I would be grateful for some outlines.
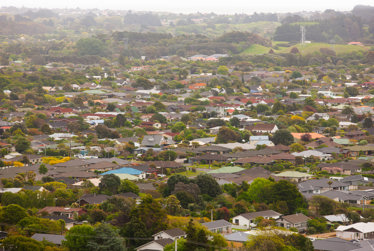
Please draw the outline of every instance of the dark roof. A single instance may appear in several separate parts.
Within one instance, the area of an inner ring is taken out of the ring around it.
[[[322,239],[318,239],[314,241],[313,242],[313,246],[315,250],[332,251],[348,251],[356,249],[361,247],[356,243],[353,243],[349,241],[335,237],[334,238]]]
[[[191,158],[191,159],[195,161],[204,160],[221,161],[226,161],[227,159],[228,158],[224,156],[219,154],[205,154],[198,156]]]
[[[69,167],[86,166],[87,164],[88,163],[83,160],[79,159],[73,159],[75,160],[70,160],[66,162],[62,163],[58,163],[53,166],[60,167]]]
[[[140,197],[136,194],[132,192],[125,192],[127,193],[122,193],[114,195],[115,196],[120,196],[128,198],[133,198],[135,199]]]
[[[322,178],[324,179],[312,179],[298,183],[298,187],[301,192],[306,191],[324,188],[345,187],[349,186],[347,185],[349,184],[344,183],[334,180],[326,178]]]
[[[170,229],[162,231],[160,232],[163,232],[167,234],[172,237],[177,237],[186,235],[186,233],[182,230],[179,228],[173,228],[175,229]]]
[[[254,219],[258,217],[270,217],[275,216],[279,216],[283,215],[275,211],[271,210],[266,210],[264,211],[258,211],[260,212],[245,213],[240,215],[243,216],[243,217],[250,220],[250,219]]]
[[[93,194],[85,194],[78,200],[80,201],[84,201],[88,203],[89,204],[100,204],[104,202],[106,200],[110,198],[108,195],[98,194],[99,195]]]
[[[63,235],[47,234],[43,234],[35,233],[31,238],[35,239],[33,240],[41,241],[45,240],[52,243],[57,245],[61,245],[65,238]]]
[[[299,213],[296,214],[284,216],[280,217],[283,219],[293,224],[305,222],[311,219],[303,214]]]
[[[149,166],[153,165],[157,167],[166,168],[177,168],[182,167],[184,166],[180,163],[178,163],[174,161],[149,161],[151,162],[146,162]]]
[[[209,229],[213,229],[225,227],[230,226],[231,226],[233,225],[229,222],[225,220],[222,219],[220,220],[209,222],[203,223],[201,224]]]
[[[255,178],[258,177],[266,177],[266,178],[270,176],[271,174],[271,172],[267,170],[262,167],[257,166],[249,169],[246,169],[236,173],[236,174],[243,175],[247,175]]]

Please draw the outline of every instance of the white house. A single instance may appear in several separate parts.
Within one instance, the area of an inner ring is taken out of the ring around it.
[[[174,242],[173,241],[172,239],[157,239],[159,240],[154,240],[143,245],[135,249],[138,251],[152,250],[153,251],[163,251],[165,246]]]
[[[232,222],[233,224],[238,225],[244,227],[254,227],[257,225],[254,223],[256,218],[261,217],[262,217],[265,219],[278,219],[281,215],[281,214],[272,210],[266,210],[264,211],[263,211],[248,213],[241,214],[234,217],[233,216]]]
[[[338,238],[340,238],[350,240],[359,240],[370,239],[374,239],[374,222],[370,222],[364,223],[365,222],[361,222],[353,224],[346,226],[339,226],[336,230],[336,234]]]

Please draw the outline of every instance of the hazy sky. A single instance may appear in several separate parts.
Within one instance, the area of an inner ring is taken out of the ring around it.
[[[293,12],[306,10],[310,11],[330,9],[345,11],[351,10],[354,6],[359,4],[364,5],[370,5],[374,6],[374,0],[285,0],[198,0],[135,0],[131,1],[127,0],[0,0],[0,6],[32,7],[49,8],[82,8],[115,9],[141,11],[163,11],[181,13],[201,12],[229,13],[242,13],[265,12]]]

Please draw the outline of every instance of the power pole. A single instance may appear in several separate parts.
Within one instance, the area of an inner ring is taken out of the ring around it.
[[[305,36],[306,30],[304,26],[300,26],[301,36],[301,42],[300,40],[301,44],[303,44],[305,43]]]
[[[175,251],[177,251],[177,243],[178,239],[176,237],[175,242]]]

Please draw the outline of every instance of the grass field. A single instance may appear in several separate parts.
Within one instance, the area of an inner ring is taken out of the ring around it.
[[[330,49],[334,51],[338,54],[351,53],[357,51],[366,51],[370,48],[366,46],[359,46],[343,44],[338,44],[316,43],[311,43],[309,44],[297,44],[292,46],[286,47],[278,47],[278,49],[273,49],[275,53],[289,53],[292,47],[296,47],[302,55],[311,54],[317,52],[319,52],[321,48],[326,48]],[[268,53],[271,48],[259,45],[252,45],[242,52],[242,54],[247,55],[257,55],[264,54]],[[273,42],[274,45],[284,42],[275,41],[277,42]]]

